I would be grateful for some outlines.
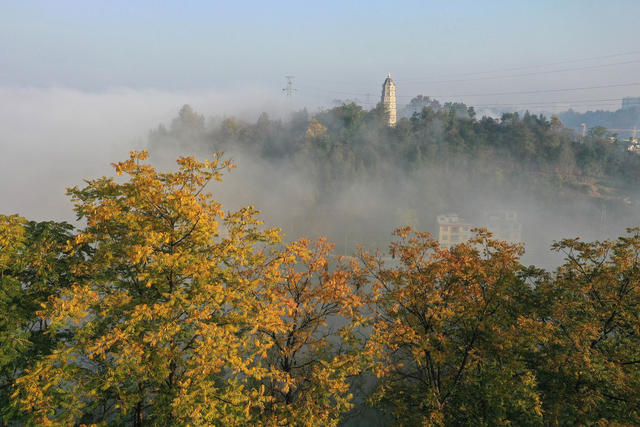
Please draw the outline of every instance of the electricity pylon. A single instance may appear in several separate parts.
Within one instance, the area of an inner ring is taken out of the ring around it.
[[[295,76],[285,76],[287,83],[286,87],[282,89],[285,94],[290,101],[292,97],[294,92],[298,90],[293,88],[293,80]]]

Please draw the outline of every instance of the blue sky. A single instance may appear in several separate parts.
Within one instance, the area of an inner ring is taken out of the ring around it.
[[[448,99],[482,103],[572,101],[640,94],[640,86],[539,95],[490,95],[472,98],[458,95],[579,87],[640,81],[640,54],[539,67],[544,64],[637,51],[639,1],[407,1],[325,1],[321,2],[245,1],[212,2],[208,1],[4,1],[0,2],[0,87],[61,87],[93,91],[121,88],[191,91],[260,88],[279,92],[288,73],[296,76],[297,95],[321,102],[348,97],[364,101],[366,92],[374,99],[387,72],[398,82],[398,93],[407,99],[417,93],[439,95]],[[441,82],[463,74],[523,67],[519,72],[501,71],[481,76],[496,76],[595,65],[623,63],[606,67],[499,79]]]
[[[292,109],[282,93],[286,74],[296,75],[294,107],[308,106],[310,110],[333,105],[335,99],[352,99],[371,107],[378,101],[383,80],[389,71],[396,82],[400,107],[417,94],[436,96],[442,101],[463,101],[481,110],[499,104],[514,108],[553,112],[567,109],[618,108],[622,96],[640,96],[639,0],[473,1],[440,0],[436,2],[360,1],[287,2],[271,0],[248,2],[106,0],[48,1],[0,0],[0,184],[0,212],[18,212],[32,219],[72,219],[71,207],[64,195],[66,187],[82,183],[82,179],[113,173],[108,163],[125,158],[129,149],[146,147],[146,134],[160,123],[168,124],[186,102],[208,118],[234,115],[252,121],[263,111],[283,117]],[[235,176],[263,170],[241,165]]]

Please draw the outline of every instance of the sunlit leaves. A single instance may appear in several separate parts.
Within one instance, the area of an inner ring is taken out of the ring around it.
[[[537,326],[521,322],[508,311],[514,297],[523,285],[518,279],[520,247],[493,240],[482,230],[468,243],[445,250],[426,233],[415,233],[406,228],[395,231],[399,239],[391,245],[390,252],[393,258],[387,267],[374,257],[362,255],[363,262],[368,266],[373,281],[374,319],[371,336],[366,347],[373,360],[373,372],[382,380],[371,401],[389,410],[398,421],[408,424],[459,424],[481,419],[491,423],[501,423],[511,419],[534,419],[542,414],[532,374],[519,357],[528,328]],[[509,399],[514,393],[524,396],[520,404]],[[505,404],[488,401],[496,398],[502,399]],[[528,378],[524,383],[517,377]]]
[[[353,407],[350,391],[351,379],[360,373],[362,366],[356,345],[355,328],[362,313],[364,302],[362,291],[356,285],[356,279],[360,273],[358,264],[331,255],[332,246],[323,238],[312,244],[308,239],[300,239],[289,244],[273,261],[279,265],[280,277],[267,291],[272,303],[280,309],[281,329],[277,331],[262,330],[262,340],[269,344],[271,350],[264,354],[269,370],[262,383],[269,398],[266,403],[264,417],[271,424],[337,425],[343,415]]]
[[[118,178],[104,178],[88,181],[86,187],[69,189],[79,218],[85,218],[87,225],[70,245],[70,250],[90,245],[93,256],[74,265],[73,269],[86,275],[78,284],[51,301],[42,314],[55,330],[67,330],[71,335],[52,356],[42,360],[20,379],[20,402],[37,422],[97,422],[130,419],[135,425],[146,419],[159,424],[221,422],[262,404],[262,397],[247,389],[247,380],[264,376],[265,369],[257,361],[264,350],[247,331],[262,327],[272,330],[279,324],[277,316],[271,315],[265,299],[255,297],[264,284],[264,271],[268,269],[265,247],[279,241],[277,230],[261,231],[256,209],[248,207],[235,212],[224,212],[221,205],[211,199],[205,188],[210,181],[220,180],[222,171],[234,167],[218,154],[212,160],[201,162],[189,157],[179,158],[177,172],[160,173],[146,162],[147,152],[133,152],[129,160],[114,164]],[[202,411],[191,410],[200,404]]]
[[[339,425],[363,398],[355,395],[357,379],[375,388],[368,396],[376,414],[405,425],[552,424],[639,423],[640,370],[640,235],[637,228],[616,241],[585,243],[578,239],[563,240],[554,246],[567,257],[555,274],[520,264],[521,247],[492,239],[488,232],[479,229],[470,241],[445,250],[427,234],[399,228],[388,257],[361,252],[357,258],[336,256],[329,241],[301,239],[282,244],[278,229],[264,229],[252,205],[229,213],[205,190],[232,166],[218,155],[204,163],[188,157],[178,159],[177,172],[160,172],[146,162],[147,154],[133,152],[127,161],[114,164],[118,176],[87,181],[85,186],[68,190],[86,226],[76,234],[68,223],[29,222],[17,216],[0,216],[0,406],[2,419],[39,425]]]

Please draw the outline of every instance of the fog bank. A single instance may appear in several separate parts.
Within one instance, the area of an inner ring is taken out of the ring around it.
[[[224,116],[233,115],[251,120],[264,110],[277,114],[287,109],[280,93],[275,94],[261,89],[248,89],[240,93],[206,92],[202,93],[168,92],[153,90],[140,91],[122,88],[98,92],[88,92],[64,88],[28,88],[0,87],[0,188],[0,212],[7,214],[18,213],[33,220],[69,220],[74,218],[71,205],[65,195],[65,188],[82,184],[82,179],[110,175],[112,171],[111,162],[126,159],[130,150],[146,148],[148,130],[171,120],[180,105],[188,103],[209,115]]]
[[[548,266],[557,263],[559,257],[548,251],[552,241],[580,235],[585,240],[614,238],[624,233],[624,228],[638,224],[637,196],[631,199],[631,204],[618,212],[587,199],[557,198],[553,203],[519,191],[516,184],[507,194],[496,191],[489,181],[457,179],[457,172],[438,165],[413,171],[400,170],[391,163],[382,161],[376,177],[358,174],[342,182],[338,188],[318,189],[323,165],[308,158],[264,159],[259,152],[227,141],[211,140],[202,145],[177,140],[151,152],[151,160],[162,168],[175,168],[175,156],[195,154],[203,158],[222,147],[239,167],[225,176],[224,183],[213,183],[208,190],[230,210],[251,203],[263,212],[261,216],[268,226],[281,226],[288,237],[304,236],[313,238],[325,235],[336,244],[338,252],[353,253],[359,244],[385,251],[394,228],[406,225],[437,235],[436,215],[455,211],[472,223],[482,225],[483,212],[499,209],[515,210],[523,226],[522,235],[527,252],[524,261]],[[205,117],[206,132],[221,125],[225,117],[234,117],[254,124],[260,113],[267,110],[271,119],[281,119],[286,127],[293,108],[280,93],[249,89],[241,93],[188,93],[118,89],[100,92],[85,92],[62,88],[0,88],[0,168],[0,213],[16,213],[34,220],[74,220],[72,206],[64,190],[69,187],[82,184],[84,179],[113,174],[112,162],[127,159],[129,150],[149,148],[148,134],[162,124],[168,128],[183,104],[188,104]],[[381,148],[389,142],[372,131],[363,143]],[[491,168],[496,165],[489,159],[484,166]],[[430,129],[437,134],[442,130],[435,126]]]

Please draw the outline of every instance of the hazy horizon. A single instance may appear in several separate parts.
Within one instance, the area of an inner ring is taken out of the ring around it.
[[[129,2],[88,3],[79,1],[3,3],[0,8],[0,88],[70,89],[95,94],[124,90],[169,92],[175,94],[222,93],[244,92],[248,88],[270,94],[277,105],[283,97],[284,75],[295,75],[295,107],[330,107],[335,99],[353,99],[370,108],[379,100],[381,84],[388,71],[397,83],[399,104],[418,94],[475,105],[556,112],[571,107],[580,111],[597,108],[616,109],[622,96],[640,96],[640,49],[636,48],[635,21],[640,5],[633,1],[598,2],[583,1],[516,3],[501,1],[482,3],[467,1],[452,3],[407,1],[400,4],[378,1],[368,3],[331,1],[316,5],[281,2],[274,3],[248,2],[224,3],[197,1],[183,3]],[[227,115],[238,113],[229,108]]]

